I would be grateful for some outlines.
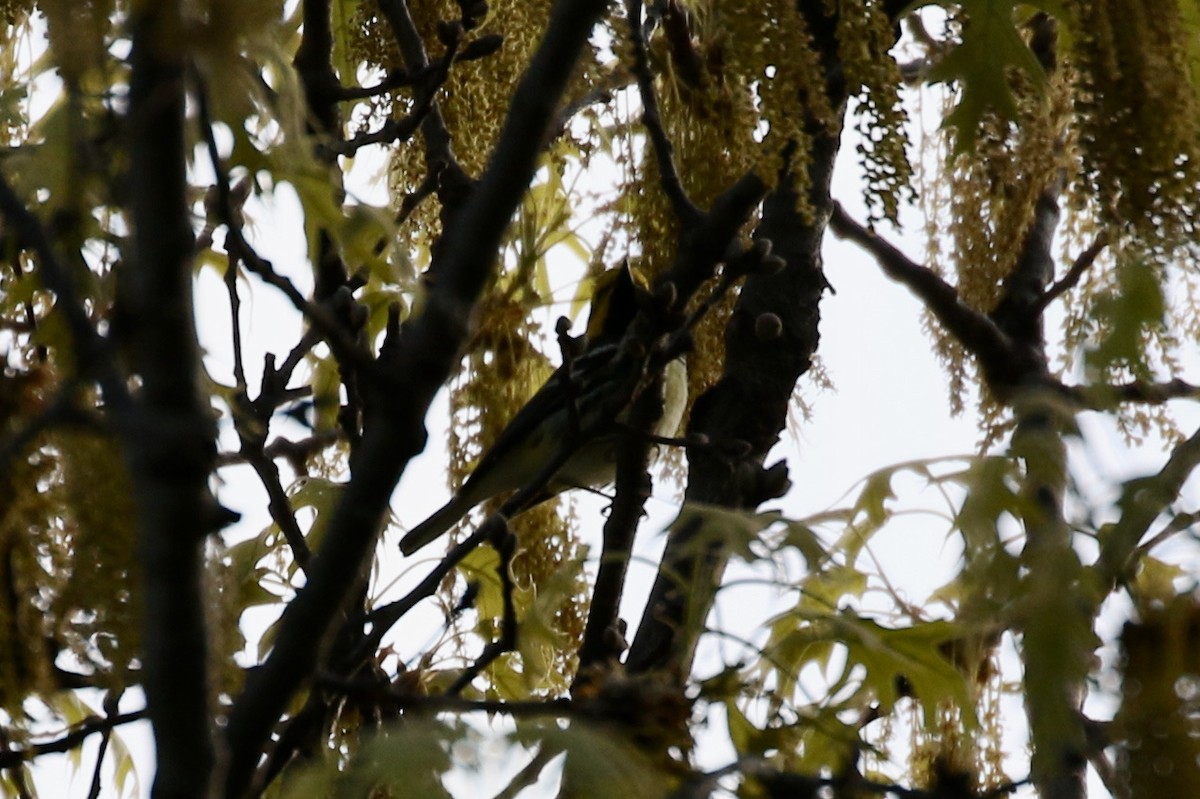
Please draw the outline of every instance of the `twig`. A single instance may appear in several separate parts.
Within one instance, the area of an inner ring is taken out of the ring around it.
[[[444,206],[455,208],[462,198],[446,196],[444,192],[459,193],[470,185],[470,180],[462,169],[454,155],[451,146],[451,136],[435,98],[421,124],[422,138],[426,152],[426,164],[431,174],[445,169],[447,180],[443,182],[439,191]],[[424,72],[430,68],[429,60],[420,34],[409,12],[407,3],[402,0],[378,0],[379,9],[390,26],[408,70],[414,73]]]
[[[225,793],[240,796],[253,780],[262,750],[293,697],[325,658],[332,635],[374,552],[388,502],[403,471],[425,442],[423,418],[452,367],[468,330],[468,317],[494,270],[499,243],[536,170],[537,160],[572,70],[607,4],[602,0],[556,0],[545,33],[516,89],[488,167],[455,217],[454,226],[470,235],[444,234],[434,256],[438,280],[431,286],[423,312],[405,323],[402,336],[397,311],[390,314],[381,359],[386,368],[368,399],[363,434],[351,459],[351,475],[334,510],[326,540],[308,581],[284,611],[272,655],[251,677],[230,711],[225,737],[229,758]],[[408,17],[403,2],[390,1],[379,5],[391,22],[396,15]]]
[[[13,768],[45,754],[62,753],[76,748],[93,734],[147,718],[147,709],[140,710],[106,717],[93,716],[81,722],[60,738],[52,741],[30,745],[23,748],[0,752],[0,769]]]
[[[232,261],[239,260],[263,280],[283,293],[289,300],[322,335],[340,361],[350,364],[362,370],[372,370],[374,361],[358,342],[347,334],[329,312],[325,304],[314,303],[305,298],[289,279],[277,273],[270,261],[260,256],[245,238],[232,206],[232,195],[227,174],[220,158],[208,106],[206,85],[200,75],[195,75],[200,123],[208,154],[215,174],[218,199],[217,208],[220,219],[227,232],[225,245]]]
[[[928,267],[912,261],[897,248],[853,219],[838,203],[833,202],[830,227],[837,236],[852,241],[871,254],[887,276],[907,287],[963,346],[978,358],[983,371],[995,388],[1002,389],[1016,380],[1007,373],[1021,366],[1014,356],[1007,337],[993,320],[962,303],[955,288],[946,282]],[[1021,379],[1029,376],[1022,372]]]
[[[292,369],[300,359],[289,356],[287,375],[275,370],[272,356],[267,354],[259,396],[253,402],[249,398],[242,356],[240,321],[238,317],[240,304],[236,283],[236,266],[238,261],[260,260],[242,237],[233,206],[231,188],[219,156],[208,108],[206,88],[201,80],[198,92],[198,108],[208,152],[216,177],[219,215],[227,230],[227,249],[231,250],[226,279],[231,304],[235,363],[235,373],[240,409],[235,415],[235,426],[241,442],[240,454],[254,469],[268,496],[268,509],[272,519],[282,532],[298,567],[307,574],[311,553],[283,487],[278,467],[263,451],[270,419],[276,407],[295,393],[286,391],[285,386]],[[310,350],[313,337],[306,333],[301,342]],[[300,347],[293,349],[294,355]]]
[[[398,88],[415,84],[425,79],[425,70],[414,73],[401,69],[393,69],[388,71],[387,75],[377,83],[371,86],[344,86],[335,92],[339,101],[349,101],[366,99],[384,94]]]
[[[1108,410],[1121,403],[1139,403],[1149,405],[1161,405],[1175,399],[1200,399],[1200,386],[1195,385],[1181,379],[1175,379],[1162,383],[1139,381],[1110,385],[1090,385],[1076,386],[1060,385],[1056,387],[1069,399],[1083,408],[1094,410]]]
[[[227,264],[224,279],[230,304],[232,349],[234,357],[233,371],[236,386],[244,392],[246,385],[242,333],[240,318],[241,303],[237,285],[238,272],[236,259],[230,258]]]
[[[633,71],[636,78],[643,107],[643,121],[655,153],[662,188],[672,206],[673,211],[686,228],[698,224],[703,217],[702,213],[687,195],[673,160],[673,147],[664,129],[649,64],[641,23],[643,0],[627,0],[626,6],[634,55]]]
[[[373,681],[350,680],[327,674],[317,675],[316,682],[322,688],[337,692],[348,697],[354,697],[377,703],[387,702],[402,709],[434,713],[444,712],[502,714],[524,718],[586,716],[569,698],[521,701],[468,699],[448,694],[429,696],[414,694],[397,688],[390,684]]]
[[[413,110],[401,119],[387,119],[378,130],[359,134],[352,139],[326,143],[321,146],[330,154],[351,156],[364,146],[381,143],[392,143],[406,141],[412,137],[433,109],[436,95],[449,76],[449,67],[457,52],[458,41],[455,40],[442,58],[421,70],[428,75],[417,95],[417,101]]]
[[[265,455],[260,447],[256,450],[246,445],[244,440],[243,451],[247,461],[256,472],[268,496],[268,510],[272,519],[282,532],[297,565],[306,575],[312,555],[306,539],[296,520],[294,511],[286,492],[283,487],[279,470],[274,461]]]
[[[610,103],[617,92],[629,84],[630,78],[627,73],[615,71],[602,78],[600,84],[592,86],[580,96],[567,102],[560,113],[554,127],[557,136],[562,134],[577,114],[592,105]]]
[[[547,765],[562,753],[563,749],[562,744],[553,744],[547,741],[542,741],[538,750],[529,763],[518,772],[500,792],[491,799],[515,799],[527,788],[537,783]]]
[[[408,141],[419,127],[431,105],[427,102],[417,107],[411,114],[399,119],[387,119],[377,130],[360,133],[350,139],[320,144],[322,150],[330,155],[354,156],[361,148],[375,144],[388,144]]]
[[[285,458],[297,473],[303,471],[303,463],[308,457],[337,442],[341,437],[340,430],[332,429],[316,433],[304,439],[293,440],[280,436],[264,447],[263,454],[272,459]],[[246,456],[239,452],[223,452],[218,457],[218,467],[224,467],[247,462]]]
[[[397,226],[402,225],[411,215],[423,200],[435,192],[440,184],[440,178],[445,168],[444,164],[439,163],[434,165],[416,189],[405,194],[396,217]]]
[[[112,733],[112,728],[102,731],[91,784],[88,795],[88,799],[99,799],[102,787],[101,772],[106,754],[109,746]]]
[[[499,555],[497,570],[500,579],[503,602],[501,633],[497,639],[487,644],[478,658],[456,678],[446,691],[447,696],[458,696],[485,669],[501,655],[515,648],[517,640],[517,621],[513,594],[515,589],[511,572],[511,564],[516,542],[506,523],[494,525],[491,540]]]
[[[1094,242],[1078,256],[1066,274],[1058,281],[1046,290],[1038,304],[1038,311],[1043,310],[1053,302],[1078,284],[1082,277],[1109,242],[1107,231],[1102,231],[1096,238]]]

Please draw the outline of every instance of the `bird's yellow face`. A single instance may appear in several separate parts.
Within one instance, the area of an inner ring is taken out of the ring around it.
[[[648,284],[644,277],[634,272],[627,262],[621,266],[609,270],[596,277],[594,290],[590,306],[586,335],[590,345],[599,342],[612,343],[618,341],[638,311],[637,292],[648,292]]]

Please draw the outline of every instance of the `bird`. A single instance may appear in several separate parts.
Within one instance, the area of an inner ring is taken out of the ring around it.
[[[600,275],[595,282],[582,354],[559,367],[504,428],[456,494],[442,507],[412,529],[401,540],[400,549],[407,557],[434,541],[483,501],[519,489],[537,476],[565,445],[575,449],[526,509],[573,488],[598,488],[614,481],[617,432],[634,386],[641,376],[641,360],[627,357],[621,346],[626,330],[637,314],[639,285],[627,262]],[[681,421],[687,397],[686,369],[681,356],[663,368],[663,410],[652,434],[658,437],[673,437]]]

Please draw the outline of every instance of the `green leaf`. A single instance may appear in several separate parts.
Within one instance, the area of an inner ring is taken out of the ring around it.
[[[305,476],[298,479],[289,487],[288,492],[294,510],[310,507],[316,515],[306,536],[310,550],[319,551],[333,511],[342,494],[344,484],[329,479],[312,476]],[[293,563],[289,571],[293,573],[298,564]]]
[[[371,735],[353,754],[347,764],[335,756],[316,760],[312,765],[285,782],[283,797],[376,796],[447,798],[451,796],[442,783],[442,777],[456,767],[459,755],[472,756],[471,747],[480,745],[462,724],[451,725],[426,717],[405,718],[405,724],[386,727]]]
[[[586,795],[591,799],[656,799],[670,795],[676,780],[663,767],[659,766],[631,743],[629,736],[614,735],[611,730],[576,722],[564,730],[550,722],[541,727],[539,737],[552,752],[558,746],[567,752],[563,765],[563,779],[570,786],[586,786]]]
[[[1136,259],[1123,259],[1118,262],[1115,272],[1116,283],[1111,290],[1096,299],[1092,312],[1103,336],[1100,342],[1087,351],[1085,361],[1087,366],[1101,375],[1106,375],[1116,368],[1127,368],[1139,377],[1149,377],[1145,354],[1145,345],[1151,333],[1164,328],[1167,309],[1160,272],[1150,264]]]
[[[960,100],[943,124],[958,128],[954,154],[971,151],[980,122],[989,110],[1008,120],[1015,120],[1019,114],[1009,79],[1010,70],[1022,73],[1034,88],[1041,91],[1046,84],[1046,74],[1020,33],[1015,22],[1017,5],[1033,6],[1060,19],[1064,18],[1063,6],[1056,0],[1031,0],[1025,3],[1014,0],[959,0],[953,4],[939,0],[920,0],[910,6],[910,10],[934,4],[948,8],[959,6],[966,18],[962,28],[962,39],[930,70],[929,77],[934,82],[958,83],[961,88]]]
[[[120,796],[127,793],[126,788],[129,787],[128,795],[135,797],[142,796],[140,781],[137,773],[135,761],[127,745],[119,733],[115,729],[110,735],[110,750],[114,766],[114,783]]]
[[[968,561],[977,553],[991,552],[999,545],[998,526],[1002,515],[1008,514],[1015,518],[1020,518],[1021,500],[1013,482],[1015,465],[1012,459],[1004,457],[992,457],[979,460],[967,471],[963,483],[968,493],[960,508],[955,521],[957,529],[962,533]]]
[[[338,428],[338,413],[340,409],[340,397],[341,379],[336,359],[331,355],[320,356],[310,353],[308,359],[312,373],[312,381],[314,421],[314,432],[329,432]]]
[[[748,719],[731,698],[724,703],[728,721],[728,733],[736,751],[741,757],[750,754],[762,754],[761,750],[753,745],[759,731]]]
[[[809,569],[814,570],[828,558],[829,554],[822,542],[819,535],[813,527],[800,521],[788,521],[785,528],[784,545],[798,550],[804,559]]]
[[[479,546],[462,559],[458,567],[468,584],[475,583],[480,586],[473,605],[480,619],[498,619],[502,617],[504,605],[503,592],[498,570],[500,562],[499,554],[490,546]]]
[[[889,628],[847,610],[820,613],[799,608],[773,620],[771,640],[764,649],[763,663],[767,672],[774,672],[780,694],[787,697],[794,690],[799,673],[808,665],[826,668],[835,661],[830,657],[839,646],[846,649],[845,663],[825,695],[844,694],[847,686],[858,685],[842,703],[843,707],[861,708],[874,702],[886,714],[904,692],[911,694],[922,706],[927,723],[932,723],[938,707],[948,702],[959,708],[972,726],[975,721],[965,678],[943,653],[951,643],[963,637],[962,627],[947,621],[921,622],[905,628]]]
[[[518,647],[522,660],[526,691],[532,692],[560,686],[566,688],[564,678],[555,671],[556,654],[570,643],[557,621],[561,609],[569,603],[578,590],[578,577],[583,567],[583,560],[570,560],[536,585],[536,595],[519,621]]]
[[[281,597],[266,589],[263,583],[265,577],[273,574],[273,570],[257,565],[272,552],[274,548],[267,546],[267,539],[278,530],[273,524],[260,535],[238,543],[228,548],[226,556],[229,560],[231,576],[238,592],[234,605],[239,614],[250,607],[274,604],[280,601]]]
[[[906,684],[914,698],[922,705],[926,727],[932,729],[936,722],[936,712],[943,703],[948,702],[959,708],[970,725],[977,724],[964,677],[942,654],[943,646],[960,637],[962,629],[948,621],[923,622],[906,628],[889,629],[871,620],[847,612],[832,619],[838,640],[848,648],[847,675],[856,663],[864,667],[863,689],[872,693],[886,713],[900,697],[902,685]]]

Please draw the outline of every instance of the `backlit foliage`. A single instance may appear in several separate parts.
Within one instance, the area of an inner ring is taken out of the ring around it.
[[[1096,200],[1101,219],[1123,233],[1134,234],[1148,249],[1167,252],[1193,246],[1200,187],[1200,108],[1195,89],[1200,76],[1200,46],[1195,35],[1199,19],[1194,4],[1176,0],[1069,2],[1070,11],[1078,17],[1078,36],[1073,48],[1081,79],[1076,101],[1082,159],[1080,176]]]
[[[1195,37],[1184,34],[1197,28],[1189,5],[1166,2],[1152,8],[1139,3],[1072,3],[1054,24],[1067,33],[1042,76],[1013,72],[1006,87],[1010,99],[986,107],[979,118],[966,118],[926,138],[926,158],[936,158],[924,201],[932,262],[952,275],[961,297],[975,308],[991,311],[1011,271],[1034,216],[1035,203],[1046,187],[1063,197],[1070,211],[1064,218],[1066,263],[1103,236],[1112,244],[1098,258],[1114,268],[1086,270],[1080,277],[1080,290],[1066,294],[1068,314],[1060,362],[1067,371],[1085,359],[1095,378],[1111,379],[1152,378],[1175,371],[1178,344],[1196,325],[1194,270],[1178,269],[1172,259],[1191,251],[1197,186],[1196,155]],[[1150,273],[1134,278],[1153,293],[1165,292],[1173,311],[1141,325],[1117,321],[1103,297],[1125,292],[1113,282],[1127,269]],[[956,342],[933,324],[939,351],[951,374],[952,403],[959,409],[972,365]],[[1160,408],[1126,406],[1119,417],[1126,432],[1140,437],[1153,427],[1170,432],[1173,424]],[[944,33],[953,41],[972,23],[968,18],[949,17]],[[1103,355],[1115,326],[1125,354],[1115,359]],[[1031,17],[1016,29],[1030,43],[1041,18]],[[985,400],[984,411],[997,420],[995,407]],[[970,143],[972,158],[962,152],[963,139]]]

